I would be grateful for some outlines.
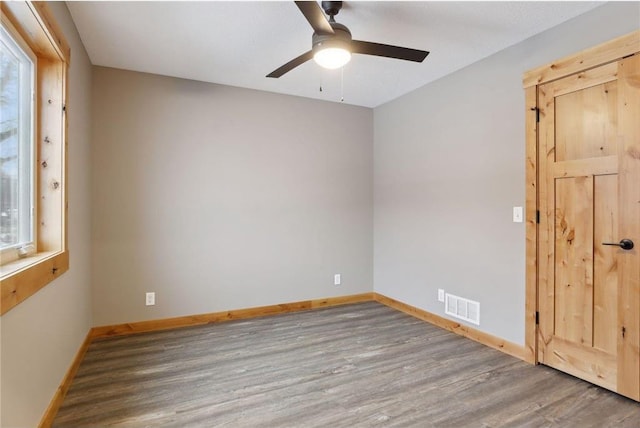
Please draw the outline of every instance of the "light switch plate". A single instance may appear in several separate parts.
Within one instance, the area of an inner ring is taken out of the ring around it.
[[[515,206],[517,207],[513,207],[513,222],[518,223],[522,223],[523,221],[523,207],[521,207]]]

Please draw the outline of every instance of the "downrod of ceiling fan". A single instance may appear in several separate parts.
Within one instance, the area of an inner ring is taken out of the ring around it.
[[[330,18],[330,22],[334,20],[334,16],[338,14],[342,7],[343,3],[342,1],[322,1],[321,6],[324,11]]]

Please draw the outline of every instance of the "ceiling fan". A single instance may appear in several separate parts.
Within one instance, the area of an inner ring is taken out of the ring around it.
[[[351,33],[347,27],[335,21],[335,17],[342,7],[342,1],[322,1],[322,8],[329,17],[328,21],[317,2],[313,1],[294,1],[311,26],[314,31],[312,38],[312,50],[308,51],[278,68],[265,77],[278,78],[300,65],[313,58],[317,63],[325,68],[333,69],[341,67],[349,61],[352,54],[364,54],[418,62],[422,62],[430,52],[426,51],[352,39]]]

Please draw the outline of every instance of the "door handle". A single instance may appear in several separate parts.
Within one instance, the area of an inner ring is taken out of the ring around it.
[[[634,244],[632,240],[628,239],[623,239],[618,243],[602,243],[602,245],[606,245],[617,246],[624,250],[630,250],[634,248]]]

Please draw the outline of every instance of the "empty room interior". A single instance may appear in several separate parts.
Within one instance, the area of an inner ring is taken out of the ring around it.
[[[640,2],[220,2],[2,2],[1,227],[0,426],[346,427],[350,426],[483,427],[516,426],[640,427]]]

